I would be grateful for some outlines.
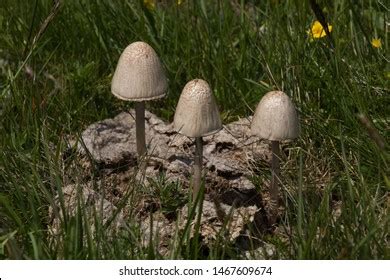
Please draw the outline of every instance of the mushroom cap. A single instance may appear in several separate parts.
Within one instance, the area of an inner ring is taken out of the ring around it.
[[[296,110],[290,98],[282,91],[272,91],[264,95],[257,107],[252,120],[251,129],[251,134],[258,136],[263,139],[265,139],[277,141],[298,138],[300,130],[298,118]]]
[[[114,74],[112,79],[111,88],[111,92],[117,97],[124,100],[137,101],[143,101],[157,99],[165,96],[168,86],[166,75],[162,65],[156,53],[151,46],[144,42],[134,42],[126,47],[120,57]]]
[[[200,137],[210,135],[219,131],[222,127],[219,111],[210,87],[208,83],[201,79],[194,79],[186,84],[181,94],[174,116],[174,129],[180,133],[190,137]]]

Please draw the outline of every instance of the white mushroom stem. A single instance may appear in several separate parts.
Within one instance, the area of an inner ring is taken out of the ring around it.
[[[270,190],[269,189],[270,197],[270,221],[273,225],[276,221],[279,204],[278,202],[279,194],[279,186],[278,186],[280,175],[280,154],[279,141],[274,141],[274,139],[271,143],[272,157],[271,170],[272,174]]]
[[[145,131],[145,103],[146,102],[143,101],[139,102],[135,102],[135,106],[136,116],[135,118],[136,122],[136,134],[137,152],[139,157],[140,157],[146,154],[146,150]]]
[[[193,197],[195,200],[200,190],[201,184],[202,164],[203,154],[203,150],[202,137],[196,137],[195,140],[195,146],[194,167],[193,188]]]

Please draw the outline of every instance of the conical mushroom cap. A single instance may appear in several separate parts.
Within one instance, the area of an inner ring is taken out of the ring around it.
[[[221,121],[218,109],[210,87],[206,81],[200,79],[196,79],[187,83],[184,88],[179,99],[174,118],[174,129],[180,133],[190,137],[200,137],[209,135],[215,133],[221,129],[222,127]]]
[[[299,123],[296,110],[291,100],[284,92],[278,91],[270,91],[261,100],[256,109],[251,126],[251,134],[258,136],[263,139],[274,140],[280,140],[293,139],[299,137]]]
[[[114,74],[112,79],[111,90],[115,96],[121,99],[133,101],[142,101],[160,98],[165,96],[168,85],[164,70],[160,61],[156,53],[151,46],[143,42],[135,42],[126,47],[120,57]]]

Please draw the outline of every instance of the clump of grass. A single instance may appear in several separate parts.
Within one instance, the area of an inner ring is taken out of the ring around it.
[[[180,182],[171,182],[167,181],[164,174],[160,174],[156,179],[148,178],[149,184],[147,188],[148,190],[143,195],[149,196],[155,203],[161,212],[170,220],[177,218],[177,211],[181,209],[187,202],[188,198],[186,194],[184,193]]]

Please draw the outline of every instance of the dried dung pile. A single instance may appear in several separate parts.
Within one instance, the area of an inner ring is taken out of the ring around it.
[[[142,159],[137,158],[135,131],[135,111],[122,112],[114,118],[100,121],[89,126],[81,135],[80,140],[72,142],[73,151],[80,160],[85,171],[84,177],[75,182],[70,175],[63,191],[65,205],[71,216],[79,204],[77,199],[82,194],[82,202],[87,212],[95,213],[100,211],[103,222],[109,219],[117,209],[118,203],[128,196],[132,196],[132,202],[124,206],[114,221],[109,220],[114,231],[130,219],[137,219],[147,243],[151,234],[150,225],[154,226],[153,232],[159,232],[159,245],[158,249],[163,256],[169,253],[169,245],[175,234],[183,228],[188,220],[188,208],[187,203],[190,191],[194,146],[193,140],[176,133],[170,124],[163,121],[153,114],[147,111],[145,129],[148,151],[148,155]],[[217,133],[204,138],[204,159],[205,199],[203,205],[203,214],[200,220],[200,234],[205,244],[212,241],[222,229],[227,239],[243,249],[247,249],[250,236],[257,227],[261,233],[269,228],[265,215],[263,198],[250,179],[256,172],[256,162],[268,163],[271,155],[267,144],[259,141],[249,135],[250,119],[240,119],[237,121],[226,125]],[[142,190],[149,190],[162,178],[166,184],[174,184],[177,188],[170,196],[175,199],[175,192],[186,194],[177,200],[176,208],[164,212],[164,202]],[[51,231],[55,235],[58,228],[59,212],[51,209],[52,217]],[[65,174],[72,174],[71,168],[67,167]],[[134,187],[139,194],[134,201]],[[65,155],[71,155],[72,148]],[[153,223],[149,222],[152,216]],[[248,228],[252,229],[250,234]]]

